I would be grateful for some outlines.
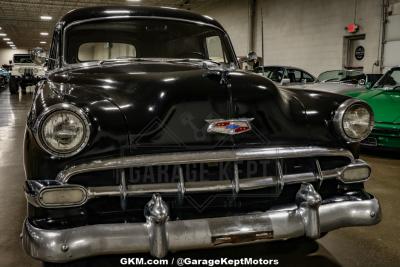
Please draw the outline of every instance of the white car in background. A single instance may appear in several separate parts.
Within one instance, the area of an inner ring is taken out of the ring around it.
[[[20,86],[21,87],[22,93],[26,93],[26,87],[29,86],[36,85],[38,81],[39,81],[45,77],[45,67],[41,66],[34,63],[30,54],[14,54],[13,58],[13,62],[11,70],[11,74],[9,84],[9,89],[11,94],[17,94]]]

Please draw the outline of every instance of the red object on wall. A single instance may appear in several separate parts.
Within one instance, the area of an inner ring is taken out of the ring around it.
[[[358,25],[354,23],[351,23],[346,26],[346,30],[350,33],[356,33],[359,29],[359,25]]]

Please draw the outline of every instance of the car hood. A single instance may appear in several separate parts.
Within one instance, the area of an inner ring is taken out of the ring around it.
[[[299,89],[315,90],[329,92],[339,94],[347,94],[357,92],[362,92],[366,91],[365,87],[357,85],[343,83],[325,82],[317,83],[288,86],[288,88]]]
[[[358,98],[367,102],[372,108],[374,112],[376,122],[391,123],[400,123],[400,91],[387,90],[381,89],[374,89],[357,96]]]
[[[315,116],[313,121],[318,124],[318,134],[308,126],[305,107],[292,91],[279,90],[270,80],[255,74],[238,70],[226,71],[226,79],[221,79],[221,71],[211,70],[201,64],[157,62],[121,62],[74,67],[51,74],[49,79],[55,83],[68,84],[69,89],[64,91],[71,102],[89,103],[94,96],[101,97],[115,104],[124,116],[131,146],[136,151],[141,148],[170,149],[209,149],[224,147],[287,145],[309,145],[312,138],[316,142],[335,144],[337,140],[323,123],[327,118],[316,117],[331,113],[331,107],[327,106]],[[237,135],[213,134],[208,132],[209,120],[246,118],[251,120],[252,131]]]

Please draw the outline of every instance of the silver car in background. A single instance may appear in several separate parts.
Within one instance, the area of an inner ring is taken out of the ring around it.
[[[309,84],[304,83],[302,84],[286,84],[285,88],[288,87],[298,89],[316,90],[329,92],[346,95],[350,95],[350,96],[354,93],[358,93],[366,91],[373,86],[378,79],[383,75],[379,74],[364,74],[363,72],[356,70],[331,70],[323,72],[319,75],[315,83]]]

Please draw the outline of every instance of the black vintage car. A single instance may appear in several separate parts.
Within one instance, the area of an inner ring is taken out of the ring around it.
[[[28,116],[24,147],[28,212],[23,228],[23,246],[28,254],[51,265],[97,255],[146,252],[156,257],[164,257],[169,251],[208,248],[253,242],[302,237],[317,239],[327,232],[343,227],[377,224],[380,220],[380,208],[378,200],[364,190],[364,183],[370,176],[370,167],[358,157],[359,142],[369,134],[373,125],[373,115],[367,103],[344,96],[316,91],[280,89],[265,77],[240,70],[229,37],[220,24],[211,18],[180,10],[166,8],[125,7],[95,7],[76,10],[65,15],[55,28],[50,54],[48,78],[39,84]]]

